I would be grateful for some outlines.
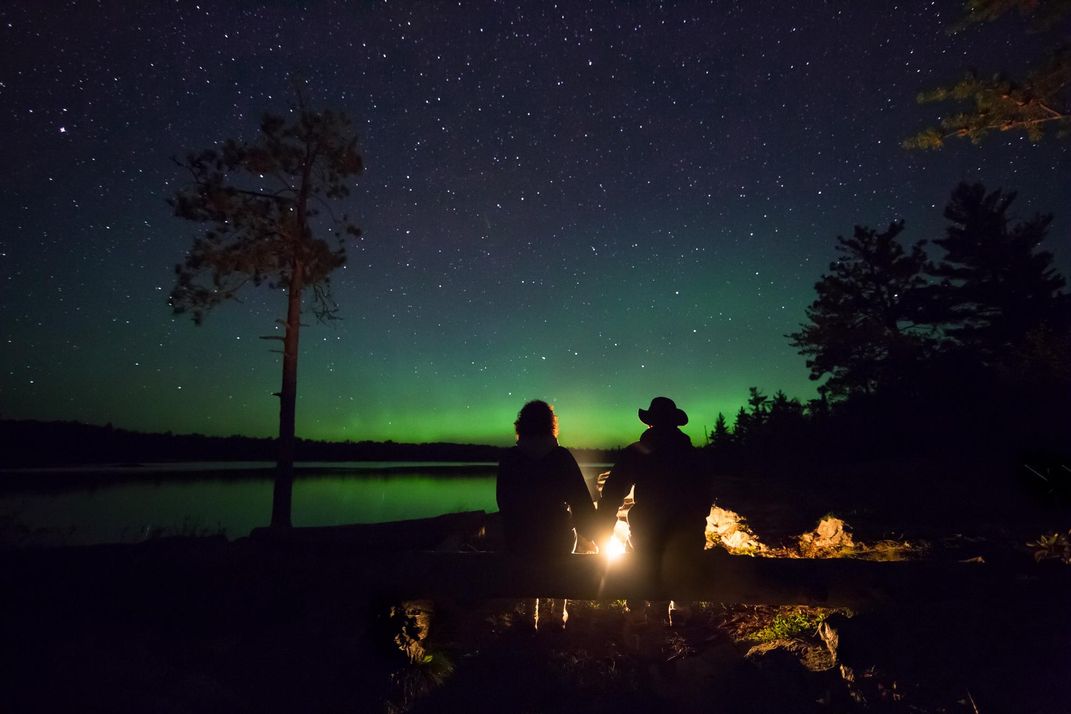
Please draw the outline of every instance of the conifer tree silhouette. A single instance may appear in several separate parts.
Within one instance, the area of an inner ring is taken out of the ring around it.
[[[1011,46],[1022,46],[1025,56],[1036,56],[1038,46],[1047,46],[1047,51],[1021,78],[1014,78],[1003,72],[987,75],[971,70],[957,82],[919,93],[918,103],[941,103],[958,105],[958,111],[946,110],[937,125],[925,128],[903,142],[904,147],[912,149],[941,149],[948,139],[967,139],[977,144],[994,132],[1010,132],[1024,134],[1032,141],[1039,141],[1048,133],[1064,139],[1071,135],[1071,36],[1068,32],[1071,4],[1068,0],[964,0],[964,14],[950,30],[958,32],[979,24],[992,22],[1012,13],[1030,18],[1032,32],[1029,38],[1021,37],[1021,31],[1011,25],[1006,42]]]
[[[1052,253],[1038,248],[1048,231],[1053,216],[1039,214],[1014,224],[1008,213],[1016,198],[1016,192],[987,191],[984,185],[961,183],[954,190],[943,214],[949,221],[945,237],[933,242],[945,250],[944,259],[930,271],[941,282],[935,289],[940,321],[946,324],[945,331],[960,347],[968,349],[986,365],[997,365],[1013,351],[1023,346],[1031,333],[1039,329],[1067,330],[1068,298],[1062,291],[1066,280],[1054,269]]]
[[[229,139],[219,147],[191,153],[177,163],[187,171],[190,180],[169,200],[177,217],[207,225],[205,232],[195,238],[184,262],[176,266],[177,281],[169,300],[175,314],[189,313],[198,325],[212,308],[235,297],[246,285],[264,285],[286,292],[287,309],[282,335],[263,338],[279,340],[283,347],[277,467],[271,519],[272,526],[290,526],[294,458],[298,352],[303,297],[311,293],[313,313],[321,320],[334,319],[337,308],[330,291],[329,275],[345,263],[345,238],[360,233],[345,214],[336,215],[330,204],[349,195],[349,179],[362,171],[362,160],[349,119],[341,113],[311,110],[300,90],[288,116],[264,115],[257,138],[249,141]]]
[[[709,443],[711,447],[720,448],[728,446],[732,441],[732,435],[729,431],[725,417],[723,413],[719,411],[712,430],[709,436]]]
[[[829,374],[829,380],[820,388],[822,393],[834,397],[845,397],[857,393],[869,393],[924,354],[931,345],[933,329],[925,314],[922,289],[928,284],[925,275],[927,260],[921,240],[906,250],[896,239],[903,229],[903,221],[891,223],[884,232],[857,225],[851,238],[837,237],[839,255],[816,285],[817,297],[806,310],[808,321],[800,330],[787,336],[794,347],[806,357],[811,379],[816,381]]]

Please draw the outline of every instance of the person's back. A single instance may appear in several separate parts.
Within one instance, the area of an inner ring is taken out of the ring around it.
[[[624,468],[631,471],[634,488],[634,504],[628,516],[634,549],[640,552],[648,551],[661,552],[670,546],[701,550],[705,544],[705,520],[710,508],[708,489],[690,439],[676,428],[654,426],[643,434],[622,460]]]
[[[638,441],[627,448],[604,484],[599,510],[605,522],[614,514],[629,490],[635,487],[634,503],[628,515],[632,544],[637,553],[659,555],[669,548],[698,551],[705,547],[705,520],[711,504],[709,484],[688,436],[676,427],[687,423],[687,415],[666,397],[656,397],[648,410],[639,410],[640,419],[650,427]]]
[[[578,466],[569,451],[558,445],[556,439],[556,419],[549,405],[537,401],[524,405],[515,425],[518,436],[517,445],[506,452],[499,464],[496,490],[507,549],[511,552],[529,555],[564,555],[572,552],[575,542],[574,526],[586,532],[594,515],[594,507]]]

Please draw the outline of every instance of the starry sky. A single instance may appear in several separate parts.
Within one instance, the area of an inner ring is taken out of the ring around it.
[[[173,217],[166,201],[183,180],[171,157],[233,137],[253,137],[262,111],[286,112],[290,75],[304,78],[314,105],[344,110],[357,125],[366,166],[345,205],[365,234],[333,281],[343,320],[302,330],[297,433],[308,438],[509,443],[516,411],[529,398],[554,402],[568,447],[627,444],[643,429],[635,413],[657,394],[673,397],[692,419],[686,430],[699,443],[719,411],[733,415],[752,385],[808,399],[816,393],[803,361],[783,337],[799,325],[839,234],[904,218],[908,240],[940,237],[943,206],[954,184],[965,179],[1020,191],[1017,213],[1056,212],[1048,247],[1069,274],[1070,145],[1001,136],[979,147],[956,142],[940,153],[908,153],[899,143],[943,110],[914,103],[918,91],[958,77],[965,67],[1017,69],[1031,58],[1018,20],[951,36],[945,30],[961,11],[958,1],[522,2],[82,0],[11,0],[0,6],[0,208],[0,415],[7,418],[68,419],[154,431],[271,435],[277,427],[278,358],[261,339],[285,312],[285,295],[261,288],[215,310],[201,327],[170,314],[166,296],[197,227]]]

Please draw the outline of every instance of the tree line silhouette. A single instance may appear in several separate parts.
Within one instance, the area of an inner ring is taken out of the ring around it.
[[[1053,216],[1039,214],[1017,221],[1010,212],[1016,192],[989,191],[981,184],[961,183],[955,188],[943,213],[948,222],[943,236],[933,241],[942,256],[931,261],[924,239],[907,246],[899,241],[906,228],[903,221],[892,222],[884,231],[858,225],[850,238],[837,237],[837,257],[816,285],[816,295],[799,330],[786,336],[806,360],[812,380],[822,380],[818,398],[804,404],[778,390],[771,398],[753,386],[731,429],[720,413],[709,436],[709,447],[725,464],[768,463],[782,458],[827,460],[961,454],[965,457],[1012,458],[1066,456],[1071,436],[1071,296],[1064,292],[1065,280],[1054,267],[1052,254],[1041,248]]]
[[[0,420],[0,439],[7,445],[0,453],[0,467],[62,465],[112,464],[135,465],[146,462],[233,461],[274,461],[277,450],[277,439],[242,436],[210,436],[198,434],[146,433],[119,428],[60,421]],[[296,439],[295,452],[298,461],[392,461],[497,462],[505,448],[486,445],[445,443],[411,443],[360,441],[333,442]],[[612,460],[615,451],[581,450],[576,452],[581,460],[598,461]]]

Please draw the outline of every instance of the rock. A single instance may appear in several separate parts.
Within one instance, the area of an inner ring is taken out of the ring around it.
[[[746,657],[762,667],[769,666],[769,662],[778,662],[785,654],[790,655],[799,664],[809,671],[815,672],[829,670],[835,666],[835,659],[824,646],[794,638],[792,639],[779,639],[753,646],[748,652]]]
[[[846,523],[836,516],[828,515],[823,517],[815,529],[800,536],[799,541],[799,551],[802,556],[810,558],[827,556],[840,551],[851,550],[856,546]]]
[[[817,702],[829,699],[831,688],[842,686],[834,671],[828,668],[833,665],[823,647],[796,639],[778,640],[753,646],[744,660],[754,666],[753,672],[746,696],[754,708],[748,711],[820,711]],[[823,658],[824,664],[820,665],[817,673],[811,669]]]
[[[744,518],[734,511],[712,505],[709,513],[706,518],[706,527],[705,534],[708,547],[716,547],[720,545],[732,553],[752,554],[764,551],[766,547],[751,530],[747,525]]]

